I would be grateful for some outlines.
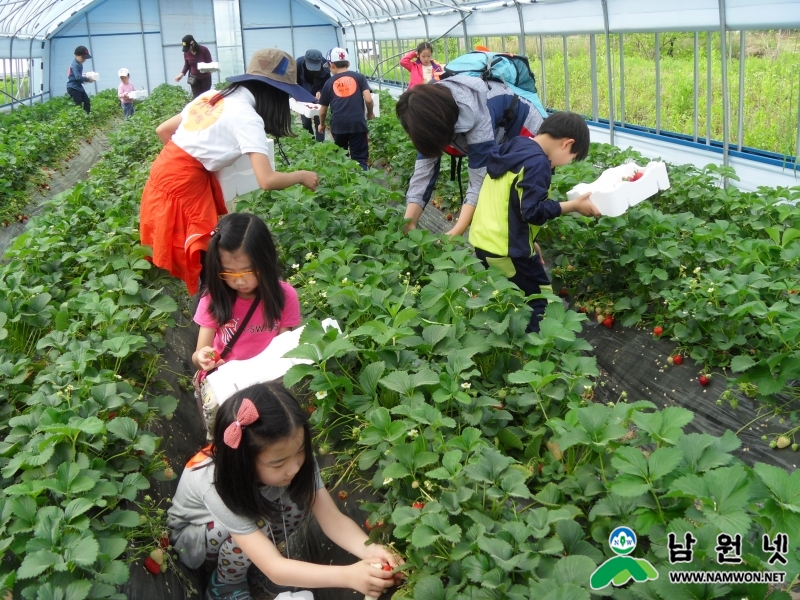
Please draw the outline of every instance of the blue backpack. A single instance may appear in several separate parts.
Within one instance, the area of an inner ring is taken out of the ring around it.
[[[516,94],[532,103],[545,119],[548,115],[539,98],[534,75],[530,68],[528,59],[523,56],[480,51],[472,51],[458,57],[446,64],[441,79],[457,75],[465,75],[478,77],[486,81],[491,80],[503,82]]]

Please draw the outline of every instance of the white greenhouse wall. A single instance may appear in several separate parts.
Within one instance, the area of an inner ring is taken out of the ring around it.
[[[278,0],[271,2],[260,0],[240,0],[240,7],[242,22],[244,46],[244,54],[249,58],[258,49],[276,47],[284,50],[296,57],[302,56],[309,49],[318,49],[324,53],[341,43],[336,27],[324,19],[320,13],[306,4],[292,0]]]
[[[174,78],[183,68],[182,37],[190,33],[199,43],[208,47],[214,60],[218,59],[213,0],[103,0],[74,15],[58,28],[41,50],[42,41],[33,42],[38,53],[50,58],[44,74],[44,91],[56,96],[65,95],[67,73],[76,45],[86,45],[93,57],[85,63],[84,70],[100,72],[100,80],[84,87],[90,95],[119,85],[117,73],[122,66],[131,71],[131,81],[139,88],[152,89],[165,82],[175,84]],[[243,35],[243,58],[245,66],[254,50],[267,47],[278,47],[296,56],[302,56],[308,48],[317,48],[324,52],[344,42],[339,28],[327,21],[321,13],[304,2],[289,0],[266,2],[259,0],[240,0]],[[29,57],[29,40],[15,40],[14,55]],[[5,39],[0,39],[0,56],[5,43],[10,43]],[[213,74],[214,84],[220,81],[219,74]],[[179,85],[189,90],[184,77]]]

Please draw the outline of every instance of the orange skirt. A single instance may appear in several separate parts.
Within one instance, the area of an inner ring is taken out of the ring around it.
[[[152,264],[169,271],[171,275],[184,281],[190,295],[197,294],[201,269],[201,253],[207,249],[209,240],[220,216],[227,213],[222,191],[216,177],[199,162],[171,141],[164,148],[154,162],[143,193],[140,210],[140,231],[141,243],[152,248]]]

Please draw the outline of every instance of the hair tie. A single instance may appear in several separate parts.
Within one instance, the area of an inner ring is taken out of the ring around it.
[[[224,443],[232,449],[237,449],[240,445],[243,433],[242,432],[244,427],[253,423],[260,417],[256,408],[250,399],[245,398],[239,408],[235,421],[226,428],[223,437]]]
[[[215,226],[210,235],[212,237],[219,234],[219,226]]]

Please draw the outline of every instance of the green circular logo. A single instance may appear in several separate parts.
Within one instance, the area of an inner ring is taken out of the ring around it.
[[[614,552],[619,555],[626,555],[631,553],[636,547],[637,541],[635,533],[627,527],[622,526],[614,529],[609,536],[609,545]]]

